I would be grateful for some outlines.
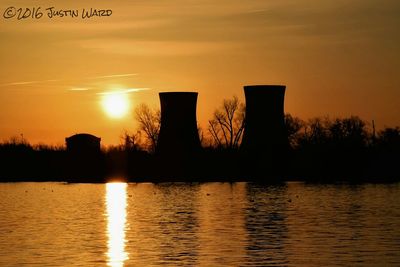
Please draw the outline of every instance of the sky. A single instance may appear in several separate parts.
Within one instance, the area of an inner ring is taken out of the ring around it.
[[[198,91],[197,119],[202,128],[206,129],[208,120],[225,99],[235,95],[244,102],[243,86],[255,84],[286,84],[285,111],[306,120],[318,116],[342,117],[356,115],[369,122],[375,120],[377,128],[400,125],[400,37],[398,30],[400,23],[400,2],[396,0],[278,0],[142,0],[32,1],[0,0],[0,141],[22,134],[30,143],[64,144],[66,137],[77,133],[86,132],[101,137],[103,145],[118,144],[123,131],[134,132],[137,127],[133,110],[142,102],[159,109],[158,93],[168,91]],[[120,118],[111,117],[104,108],[104,98],[112,92],[119,92],[129,101],[128,112]],[[40,18],[6,18],[10,7],[27,9],[39,8],[45,14]],[[46,9],[50,7],[59,10],[78,10],[79,17],[48,18]],[[112,9],[112,16],[106,17],[81,18],[81,11],[91,9]]]

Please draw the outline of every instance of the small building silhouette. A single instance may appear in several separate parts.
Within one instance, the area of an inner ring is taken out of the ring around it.
[[[84,133],[80,133],[66,138],[66,144],[67,150],[68,152],[79,153],[96,153],[100,151],[100,144],[101,138],[97,137],[93,135]]]
[[[79,182],[83,181],[90,182],[104,182],[104,162],[100,148],[100,144],[101,138],[95,136],[90,134],[80,133],[66,138],[67,153],[66,162],[66,173],[68,176],[70,181],[75,182]]]

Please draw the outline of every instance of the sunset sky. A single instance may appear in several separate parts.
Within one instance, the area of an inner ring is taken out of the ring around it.
[[[158,91],[199,91],[197,114],[200,125],[206,130],[208,119],[224,99],[235,95],[244,101],[243,86],[255,84],[286,84],[285,111],[304,119],[316,116],[341,116],[358,115],[367,121],[375,120],[378,128],[400,125],[400,0],[300,0],[296,1],[286,0],[275,1],[263,0],[183,0],[33,1],[0,0],[0,142],[21,133],[32,143],[64,144],[64,138],[76,133],[85,132],[101,137],[103,145],[118,144],[120,135],[126,130],[133,132],[137,126],[133,114],[134,108],[142,102],[157,109],[159,105]],[[53,6],[55,10],[112,9],[112,16],[86,19],[66,17],[49,19],[45,9]],[[115,90],[128,99],[128,114],[119,118],[106,112],[103,100]],[[14,18],[7,19],[2,15],[10,5],[19,8],[40,7],[45,14],[41,19],[30,18],[18,20]]]

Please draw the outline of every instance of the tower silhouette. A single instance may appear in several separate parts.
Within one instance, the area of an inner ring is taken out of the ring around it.
[[[167,156],[186,156],[198,152],[201,146],[197,129],[196,110],[198,92],[164,92],[159,94],[161,105],[161,125],[156,152],[160,155]]]
[[[288,143],[284,120],[284,102],[285,86],[281,85],[254,85],[250,86],[244,86],[246,105],[246,110],[245,127],[242,145],[241,145],[243,149],[253,151],[262,149],[265,150],[274,150],[286,147]]]
[[[165,92],[159,94],[161,105],[161,125],[156,150],[156,156],[158,163],[158,168],[156,168],[155,173],[159,178],[159,181],[188,181],[198,174],[198,159],[201,146],[197,128],[196,114],[197,92]]]
[[[254,85],[250,86],[244,86],[246,106],[245,128],[241,148],[245,154],[247,159],[247,171],[258,173],[261,169],[275,176],[281,174],[282,168],[289,146],[287,134],[284,119],[284,98],[286,86],[280,85]]]

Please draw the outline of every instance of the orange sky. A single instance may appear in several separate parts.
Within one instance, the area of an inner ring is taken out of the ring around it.
[[[236,95],[243,100],[243,85],[260,84],[287,84],[285,111],[305,119],[315,116],[339,116],[358,115],[368,121],[374,119],[379,127],[400,125],[400,36],[397,29],[400,24],[400,2],[396,0],[381,1],[363,0],[303,0],[299,1],[229,0],[188,0],[50,1],[32,1],[0,0],[0,141],[21,133],[32,143],[64,144],[64,137],[80,132],[88,132],[101,137],[103,144],[118,144],[120,135],[124,130],[133,131],[137,125],[131,112],[121,119],[108,118],[100,105],[101,93],[119,89],[149,88],[145,90],[128,93],[132,110],[142,102],[158,108],[158,91],[198,91],[198,121],[205,129],[214,109],[220,105],[223,99]],[[39,19],[4,19],[3,14],[8,6],[65,9],[100,8],[113,9],[112,17],[86,19],[65,17],[49,19],[45,15]]]

